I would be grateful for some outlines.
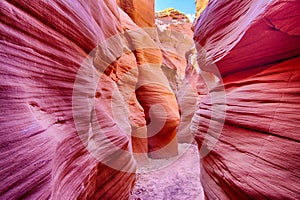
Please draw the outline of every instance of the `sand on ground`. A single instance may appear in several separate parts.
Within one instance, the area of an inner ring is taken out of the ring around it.
[[[135,186],[131,193],[130,200],[200,200],[204,200],[204,195],[202,186],[200,182],[200,164],[198,150],[196,145],[192,144],[179,144],[179,155],[175,157],[167,159],[150,159],[150,163],[142,167],[137,170],[137,178]]]

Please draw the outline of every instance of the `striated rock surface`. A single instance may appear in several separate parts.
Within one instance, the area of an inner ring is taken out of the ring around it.
[[[191,37],[193,33],[191,30],[192,25],[188,18],[182,13],[172,8],[161,11],[155,14],[156,18],[156,23],[158,35],[159,45],[162,50],[163,56],[163,63],[162,68],[176,97],[179,106],[180,114],[180,122],[177,131],[177,136],[178,142],[185,142],[190,143],[194,140],[190,131],[190,125],[193,114],[195,112],[195,108],[197,96],[197,92],[195,83],[195,79],[197,79],[197,70],[194,47],[194,43]]]
[[[163,30],[159,28],[157,30],[158,40],[158,44],[162,52],[163,57],[162,64],[162,68],[165,74],[169,81],[171,87],[175,94],[177,94],[185,75],[185,71],[187,64],[187,60],[189,52],[193,46],[193,42],[192,38],[185,34],[168,28]]]
[[[161,50],[147,32],[138,27],[154,26],[154,4],[150,1],[144,2],[152,5],[153,10],[147,10],[148,17],[141,8],[145,8],[141,1],[134,1],[131,18],[119,8],[114,0],[96,1],[74,1],[70,2],[53,0],[33,2],[23,1],[1,1],[0,29],[1,33],[0,49],[1,65],[0,73],[1,131],[0,175],[4,179],[0,185],[0,199],[127,199],[135,181],[136,160],[139,164],[148,163],[148,153],[155,158],[175,156],[178,152],[176,133],[179,121],[179,112],[175,96],[161,68],[163,58]],[[118,1],[119,5],[124,9],[124,2]],[[139,18],[142,13],[145,18]]]
[[[153,27],[155,22],[154,13],[154,0],[116,0],[118,4],[130,17],[139,27]]]
[[[0,19],[1,40],[0,44],[1,66],[0,74],[1,96],[1,134],[0,175],[2,179],[0,186],[0,199],[127,199],[135,179],[135,163],[132,156],[130,138],[130,123],[128,119],[114,117],[109,105],[112,101],[121,108],[125,108],[115,83],[108,75],[110,70],[102,72],[97,66],[97,60],[93,63],[88,54],[99,44],[103,42],[109,37],[122,31],[119,9],[114,1],[38,1],[34,2],[22,1],[0,1],[1,13]],[[112,48],[122,53],[122,46],[117,45]],[[118,91],[112,99],[111,95],[114,90]]]
[[[138,165],[142,165],[148,162],[148,151],[147,130],[145,117],[144,110],[138,101],[136,95],[135,91],[138,80],[138,70],[135,55],[131,52],[127,52],[118,60],[116,74],[118,87],[122,95],[125,102],[128,106],[128,116],[130,120],[132,145],[134,156],[136,160]],[[116,114],[118,115],[118,110],[116,110]]]
[[[197,98],[200,94],[204,97],[207,93],[207,90],[199,92],[197,88],[197,82],[199,70],[199,66],[197,64],[196,51],[193,47],[187,54],[187,65],[185,71],[185,75],[179,90],[178,89],[177,98],[180,110],[181,118],[179,126],[177,130],[177,134],[178,142],[185,143],[194,143],[194,138],[190,130],[191,126],[192,118],[196,110],[196,106]],[[206,86],[203,87],[206,89]]]
[[[198,62],[203,71],[215,77],[216,85],[210,89],[210,96],[198,101],[198,110],[193,118],[193,132],[198,143],[202,158],[201,163],[201,177],[206,197],[210,199],[300,199],[300,167],[299,163],[300,149],[299,125],[300,117],[299,111],[300,93],[300,6],[299,1],[254,1],[250,0],[240,1],[221,1],[213,0],[208,6],[198,20],[195,30],[195,39],[199,53]],[[226,104],[226,116],[224,125],[222,110],[212,108],[217,104]],[[223,80],[225,92],[223,97],[216,95],[223,86]],[[218,133],[217,127],[223,127],[222,131]]]
[[[143,31],[130,32],[131,44],[135,46],[135,50],[138,64],[139,76],[139,80],[137,84],[136,94],[139,101],[145,111],[145,117],[147,124],[147,130],[149,155],[154,158],[162,158],[177,155],[177,148],[176,131],[179,121],[179,112],[175,96],[170,87],[168,80],[165,76],[161,68],[162,62],[162,57],[161,50],[156,45],[150,36]],[[143,40],[139,39],[143,37]]]

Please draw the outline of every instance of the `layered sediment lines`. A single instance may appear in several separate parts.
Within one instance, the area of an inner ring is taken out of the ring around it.
[[[97,1],[74,1],[70,2],[53,0],[33,2],[23,1],[1,1],[0,29],[1,33],[0,51],[1,61],[0,79],[1,91],[1,153],[0,174],[3,180],[0,186],[0,198],[7,199],[127,199],[135,181],[136,162],[147,162],[147,154],[156,157],[168,157],[177,154],[176,128],[179,122],[179,112],[175,96],[161,68],[163,54],[149,34],[139,28],[154,25],[154,10],[150,11],[147,15],[141,10],[130,13],[132,20],[113,0]],[[144,18],[138,21],[142,11]],[[159,115],[162,109],[165,115]],[[155,124],[160,124],[157,130]],[[121,8],[123,4],[119,1]]]
[[[198,20],[196,25],[194,38],[198,52],[198,63],[202,70],[217,77],[216,86],[210,89],[210,96],[198,102],[198,109],[193,119],[193,132],[197,141],[202,154],[201,169],[201,178],[205,193],[208,199],[298,199],[300,184],[299,158],[300,146],[299,127],[300,77],[300,9],[298,1],[247,1],[211,1]],[[222,115],[222,109],[213,109],[214,105],[226,105],[226,115]],[[224,88],[224,98],[216,95],[214,100],[211,96],[220,92]],[[223,131],[218,132],[216,127],[223,126],[224,121]],[[213,123],[215,127],[208,127]]]

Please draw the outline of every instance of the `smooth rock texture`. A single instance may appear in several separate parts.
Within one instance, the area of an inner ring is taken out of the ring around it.
[[[157,33],[155,28],[139,28],[129,19],[127,15],[122,14],[122,20],[125,30],[131,29],[124,34],[128,41],[128,47],[134,54],[136,58],[138,69],[138,80],[136,86],[136,97],[141,106],[143,107],[147,126],[147,138],[149,156],[153,158],[167,158],[171,156],[176,156],[178,153],[178,148],[176,135],[176,131],[179,121],[179,111],[175,96],[169,85],[168,79],[166,77],[161,68],[162,62],[162,53],[161,49],[155,42],[153,38],[156,38]]]
[[[150,158],[166,158],[172,156],[176,156],[178,152],[177,145],[176,131],[179,121],[179,111],[174,92],[171,89],[168,80],[163,72],[161,68],[163,59],[162,52],[157,34],[156,28],[151,27],[140,29],[124,16],[122,18],[123,24],[127,24],[124,28],[125,30],[132,29],[132,31],[126,32],[125,36],[128,40],[128,46],[133,52],[136,58],[138,69],[138,81],[136,85],[136,96],[139,102],[144,109],[145,117],[147,125],[148,149]],[[152,14],[154,15],[154,10]]]
[[[177,155],[177,148],[176,131],[179,121],[179,114],[178,107],[175,96],[170,87],[168,81],[161,68],[162,60],[162,55],[160,50],[149,35],[145,31],[138,31],[130,32],[131,44],[134,45],[138,64],[139,76],[139,80],[137,84],[136,94],[139,101],[145,111],[145,117],[147,124],[148,143],[149,155],[154,158],[163,158]],[[143,37],[143,41],[139,39]],[[144,51],[140,50],[144,48]]]
[[[191,29],[192,25],[188,18],[182,13],[172,8],[170,8],[155,14],[156,18],[157,33],[160,47],[163,55],[163,61],[162,68],[176,97],[179,106],[180,118],[180,122],[177,131],[177,136],[178,142],[190,143],[193,142],[193,138],[190,129],[191,120],[195,110],[197,95],[196,83],[198,67],[197,66],[194,44],[192,38],[193,33]]]
[[[145,117],[144,110],[138,101],[136,95],[135,91],[138,80],[138,70],[135,57],[131,51],[125,54],[118,60],[116,74],[118,87],[122,95],[124,100],[128,106],[128,110],[131,128],[131,133],[132,145],[134,156],[137,162],[137,164],[142,165],[148,162],[148,147],[147,130]],[[119,111],[116,111],[117,116]]]
[[[198,18],[202,13],[207,6],[209,2],[209,0],[196,0],[196,18]]]
[[[164,16],[163,18],[157,17],[160,16],[156,14],[157,38],[158,42],[157,43],[161,50],[163,55],[162,66],[164,73],[168,79],[171,87],[176,95],[181,85],[185,75],[185,71],[187,64],[187,57],[190,55],[187,55],[190,50],[194,45],[191,35],[192,31],[191,30],[191,23],[185,21],[187,19],[185,15],[181,14],[179,15],[183,18],[168,20],[164,20]],[[172,25],[179,26],[182,28],[180,29],[174,28]],[[180,23],[184,23],[182,27]]]
[[[121,11],[114,0],[96,1],[56,1],[0,1],[1,12],[0,19],[1,41],[0,45],[1,65],[0,75],[1,95],[1,137],[0,172],[2,179],[0,186],[0,199],[127,199],[135,180],[135,162],[132,155],[132,148],[130,138],[132,128],[145,127],[145,121],[142,117],[143,109],[137,105],[130,108],[139,108],[135,116],[129,113],[129,118],[125,115],[116,116],[116,111],[126,113],[126,103],[121,100],[122,86],[122,71],[117,69],[115,74],[114,68],[117,64],[121,69],[125,69],[127,65],[122,61],[128,57],[136,63],[133,54],[123,54],[122,41],[119,37],[117,44],[104,49],[98,48],[94,54],[88,55],[96,47],[112,36],[124,31],[120,16]],[[109,48],[115,53],[112,57],[123,57],[111,63],[105,63],[110,60]],[[137,67],[132,77],[133,85],[138,80]],[[132,98],[128,103],[137,102],[136,98]],[[109,64],[106,69],[102,64]],[[97,59],[97,55],[101,56],[101,60]],[[102,55],[107,55],[106,59]]]
[[[199,85],[197,82],[198,79],[199,67],[197,64],[196,50],[193,47],[187,54],[187,65],[185,71],[185,75],[180,88],[177,93],[177,100],[179,105],[180,113],[181,117],[179,126],[177,130],[177,136],[178,142],[183,143],[194,143],[194,138],[190,130],[191,126],[192,118],[196,110],[197,99],[199,95],[206,96],[207,91],[198,91],[197,85]],[[204,82],[200,82],[204,84],[204,89],[206,89]]]
[[[148,162],[148,154],[155,158],[167,158],[178,154],[176,131],[179,121],[179,111],[175,96],[161,67],[163,58],[161,50],[147,32],[139,27],[152,26],[150,32],[154,30],[154,5],[152,1],[143,2],[153,5],[146,16],[141,7],[141,1],[134,1],[133,18],[137,24],[123,11],[118,6],[115,0],[93,1],[64,1],[53,0],[36,2],[22,1],[1,1],[0,29],[1,33],[0,51],[1,61],[0,78],[1,100],[1,135],[0,173],[3,180],[0,186],[0,199],[127,199],[135,181],[136,162],[141,165]],[[139,21],[141,13],[146,17]]]
[[[201,179],[207,199],[300,199],[300,166],[299,162],[300,150],[299,124],[300,118],[299,109],[300,95],[300,6],[299,1],[256,1],[252,0],[238,1],[222,1],[212,0],[197,21],[194,38],[197,45],[199,65],[204,72],[213,73],[223,81],[226,94],[226,117],[224,127],[220,135],[212,129],[210,133],[212,137],[207,137],[207,132],[210,123],[223,127],[222,120],[219,116],[218,110],[212,110],[212,102],[211,95],[223,86],[221,80],[210,92],[210,97],[198,99],[198,110],[194,116],[192,129],[200,149],[213,145],[213,150],[206,156],[202,154],[201,165]],[[213,70],[213,66],[217,67],[219,73]]]
[[[155,22],[154,15],[154,0],[116,0],[118,4],[130,17],[139,27],[153,27]]]

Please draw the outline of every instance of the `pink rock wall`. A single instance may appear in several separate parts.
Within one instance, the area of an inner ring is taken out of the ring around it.
[[[180,143],[194,143],[194,138],[191,132],[192,119],[196,109],[197,98],[201,98],[198,96],[206,96],[207,92],[207,89],[204,82],[202,80],[204,90],[198,89],[197,86],[199,86],[198,79],[199,67],[197,64],[197,59],[195,47],[187,53],[187,65],[185,71],[185,75],[180,88],[177,94],[177,98],[180,110],[181,118],[180,123],[177,130],[177,138]]]
[[[217,91],[223,85],[219,81],[215,88],[210,91],[210,96],[199,102],[199,106],[193,120],[193,132],[200,148],[210,149],[209,145],[214,144],[210,153],[206,155],[207,151],[202,151],[201,170],[201,178],[207,199],[300,199],[299,158],[300,146],[299,130],[300,72],[300,6],[299,1],[261,1],[247,0],[245,1],[211,1],[207,8],[200,17],[195,28],[194,38],[198,46],[199,57],[198,62],[203,71],[214,73],[216,77],[222,78],[225,87],[226,107],[226,115],[224,127],[220,134],[216,132],[215,126],[224,126],[217,110],[212,110],[212,102],[211,95]],[[209,133],[214,137],[207,137],[207,132],[210,123],[216,124]],[[215,65],[220,74],[212,69]]]
[[[113,80],[105,76],[101,76],[107,82],[100,82],[96,93],[90,93],[89,87],[81,89],[78,97],[83,97],[81,107],[74,107],[74,87],[75,80],[82,81],[79,85],[91,81],[91,77],[83,76],[78,78],[78,74],[83,62],[94,48],[109,37],[123,30],[120,20],[119,9],[114,1],[110,0],[103,1],[0,1],[1,12],[0,19],[1,41],[0,45],[1,65],[0,75],[1,95],[1,151],[0,176],[2,180],[0,187],[0,199],[127,199],[135,177],[135,163],[132,158],[130,140],[127,134],[125,126],[117,124],[106,104],[106,96],[110,93],[112,88],[103,88],[103,83],[107,86],[115,84]],[[86,147],[93,142],[97,145],[104,143],[105,138],[115,145],[116,149],[103,148],[95,149]],[[91,119],[87,104],[89,98],[95,101],[95,111]],[[83,118],[78,126],[74,120],[79,117]],[[100,126],[88,127],[96,121]],[[130,122],[119,119],[125,124]]]
[[[145,111],[145,117],[147,124],[147,130],[149,155],[154,158],[163,158],[176,155],[178,151],[177,148],[176,129],[179,122],[179,112],[175,96],[169,85],[168,79],[165,76],[161,68],[162,62],[162,55],[161,51],[150,36],[145,31],[137,31],[129,33],[131,40],[131,44],[136,48],[135,54],[137,59],[139,74],[139,79],[136,91],[138,99]]]
[[[161,68],[162,62],[162,52],[147,32],[139,28],[126,13],[121,10],[113,0],[97,1],[74,1],[70,2],[53,0],[32,2],[26,1],[1,1],[0,29],[1,33],[1,66],[0,75],[2,115],[1,120],[1,154],[0,173],[3,181],[0,185],[0,199],[21,199],[25,198],[42,199],[127,199],[135,180],[136,160],[139,164],[147,162],[149,153],[151,157],[162,158],[177,155],[176,129],[179,122],[179,113],[176,99]],[[151,24],[151,19],[146,18],[146,22]],[[151,11],[153,19],[155,13]]]

